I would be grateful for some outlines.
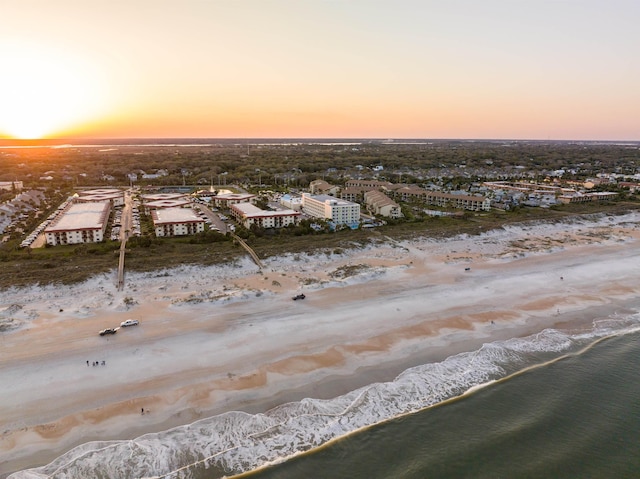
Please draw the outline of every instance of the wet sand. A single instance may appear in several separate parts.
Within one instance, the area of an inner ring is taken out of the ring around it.
[[[372,382],[389,380],[408,367],[478,348],[486,342],[531,334],[549,327],[578,328],[590,325],[598,307],[620,304],[638,296],[639,285],[637,216],[570,227],[563,225],[539,225],[438,242],[427,240],[399,243],[386,240],[377,245],[340,254],[294,255],[267,261],[268,269],[261,272],[248,260],[232,265],[202,268],[192,267],[141,275],[128,274],[124,292],[115,289],[115,272],[72,287],[32,288],[0,292],[0,321],[18,326],[0,334],[0,369],[0,475],[45,464],[72,447],[91,440],[128,439],[231,410],[257,412],[305,397],[330,398]],[[98,331],[130,318],[137,318],[141,325],[119,329],[116,335],[100,337]],[[299,291],[308,295],[303,301],[290,300]]]

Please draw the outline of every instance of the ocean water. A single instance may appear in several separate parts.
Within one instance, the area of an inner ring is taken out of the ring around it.
[[[490,343],[477,350],[455,355],[441,362],[408,369],[391,382],[372,384],[331,400],[308,399],[283,405],[263,414],[232,412],[159,433],[145,435],[131,441],[90,442],[73,449],[45,467],[15,473],[13,478],[155,477],[209,479],[238,476],[256,478],[437,478],[640,477],[640,382],[637,374],[640,364],[640,314],[629,311],[594,321],[592,328],[575,331],[546,330],[532,336]]]
[[[252,479],[343,478],[396,478],[401,479],[452,478],[640,478],[640,333],[636,332],[599,341],[583,352],[510,377],[461,398],[366,429],[310,453],[295,457],[283,463],[241,476]]]

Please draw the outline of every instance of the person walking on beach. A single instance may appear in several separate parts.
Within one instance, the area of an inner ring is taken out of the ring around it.
[[[144,415],[144,408],[141,408],[141,415]]]

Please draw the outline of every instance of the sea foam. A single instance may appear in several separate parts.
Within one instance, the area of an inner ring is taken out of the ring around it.
[[[219,471],[218,477],[237,474],[278,462],[369,426],[436,405],[453,398],[474,392],[519,371],[554,360],[567,354],[575,353],[604,338],[640,330],[640,313],[623,317],[617,316],[594,322],[590,330],[571,332],[548,329],[534,335],[486,344],[476,351],[461,353],[441,361],[407,369],[390,382],[372,384],[332,399],[324,400],[307,398],[297,402],[287,403],[261,414],[232,411],[162,432],[143,435],[133,440],[90,442],[74,448],[46,466],[14,473],[10,479],[42,478],[131,477],[155,477],[192,478],[201,477],[201,470],[211,468],[206,477],[216,477],[214,471]]]

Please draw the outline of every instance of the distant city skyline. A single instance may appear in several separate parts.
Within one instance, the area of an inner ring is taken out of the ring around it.
[[[636,58],[640,37],[640,3],[632,0],[520,0],[383,1],[375,0],[134,0],[127,2],[116,0],[0,0],[0,138],[441,138],[625,141],[640,140],[640,65]]]

